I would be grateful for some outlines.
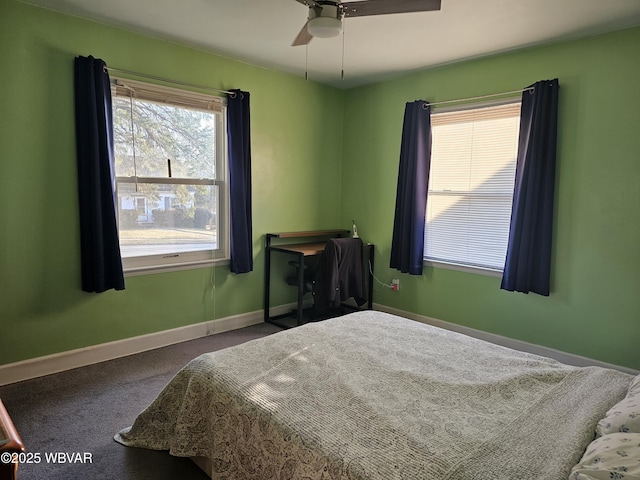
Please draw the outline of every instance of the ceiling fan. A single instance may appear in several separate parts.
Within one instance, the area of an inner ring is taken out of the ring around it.
[[[307,45],[313,37],[328,38],[336,36],[341,32],[343,17],[356,17],[439,10],[441,6],[441,0],[365,0],[345,2],[326,0],[295,0],[309,7],[309,15],[308,20],[295,39],[292,46]]]

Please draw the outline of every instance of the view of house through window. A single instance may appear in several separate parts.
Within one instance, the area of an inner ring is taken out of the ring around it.
[[[426,218],[424,257],[426,261],[446,263],[502,271],[504,267],[509,230],[514,185],[520,114],[520,102],[432,114],[432,152]]]
[[[225,169],[226,162],[224,102],[222,98],[117,78],[113,90],[113,116],[117,193],[117,207],[121,253],[125,270],[145,269],[205,262],[226,256],[225,225],[226,194]]]

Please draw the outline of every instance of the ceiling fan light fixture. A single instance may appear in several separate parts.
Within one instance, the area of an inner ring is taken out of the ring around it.
[[[323,38],[329,38],[337,36],[342,32],[342,23],[340,19],[331,17],[318,16],[308,21],[307,28],[308,32],[314,37]]]

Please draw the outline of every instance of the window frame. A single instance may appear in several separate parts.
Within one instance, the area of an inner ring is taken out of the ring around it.
[[[215,170],[210,178],[201,179],[195,178],[134,176],[115,176],[116,194],[120,184],[190,185],[207,185],[218,189],[218,203],[216,207],[217,241],[217,248],[213,249],[145,255],[130,257],[121,257],[125,277],[216,266],[230,263],[230,231],[228,151],[226,129],[227,117],[226,113],[227,99],[224,97],[140,81],[124,77],[116,76],[111,78],[112,97],[129,98],[193,110],[216,113]],[[120,237],[120,226],[118,222],[118,233]]]
[[[423,259],[423,265],[433,268],[439,268],[494,277],[502,277],[504,268],[492,268],[488,266],[461,263],[453,260],[437,259],[426,257],[426,237],[428,225],[427,222],[427,211],[425,211],[425,237]],[[432,116],[434,115],[468,111],[490,107],[496,107],[514,104],[518,104],[521,106],[521,96],[511,96],[498,100],[488,101],[471,104],[442,107],[434,107],[432,111]],[[514,160],[514,169],[517,161],[518,133],[516,139],[516,150]],[[513,190],[511,193],[511,205],[513,201]],[[427,200],[427,208],[429,208],[429,200]]]

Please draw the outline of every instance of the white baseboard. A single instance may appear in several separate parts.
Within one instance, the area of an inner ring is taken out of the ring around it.
[[[0,385],[4,385],[93,364],[207,336],[262,323],[264,319],[263,310],[259,310],[177,328],[124,339],[44,356],[8,364],[0,365]],[[292,304],[271,308],[271,316],[285,313],[291,310],[296,305]]]
[[[163,331],[35,358],[8,364],[0,365],[0,386],[89,365],[211,335],[258,324],[263,322],[263,311],[260,310]],[[629,368],[615,365],[506,337],[447,322],[437,319],[374,303],[374,309],[397,315],[431,325],[464,334],[510,348],[549,357],[570,365],[583,366],[592,365],[615,369],[635,375],[640,372]],[[295,307],[295,303],[270,309],[272,316],[288,312]]]
[[[577,366],[597,366],[614,369],[634,375],[640,374],[640,371],[625,367],[612,364],[558,350],[487,332],[429,317],[383,305],[374,304],[374,309],[403,317],[408,318],[427,324],[473,337],[506,347],[555,359],[565,364]]]

